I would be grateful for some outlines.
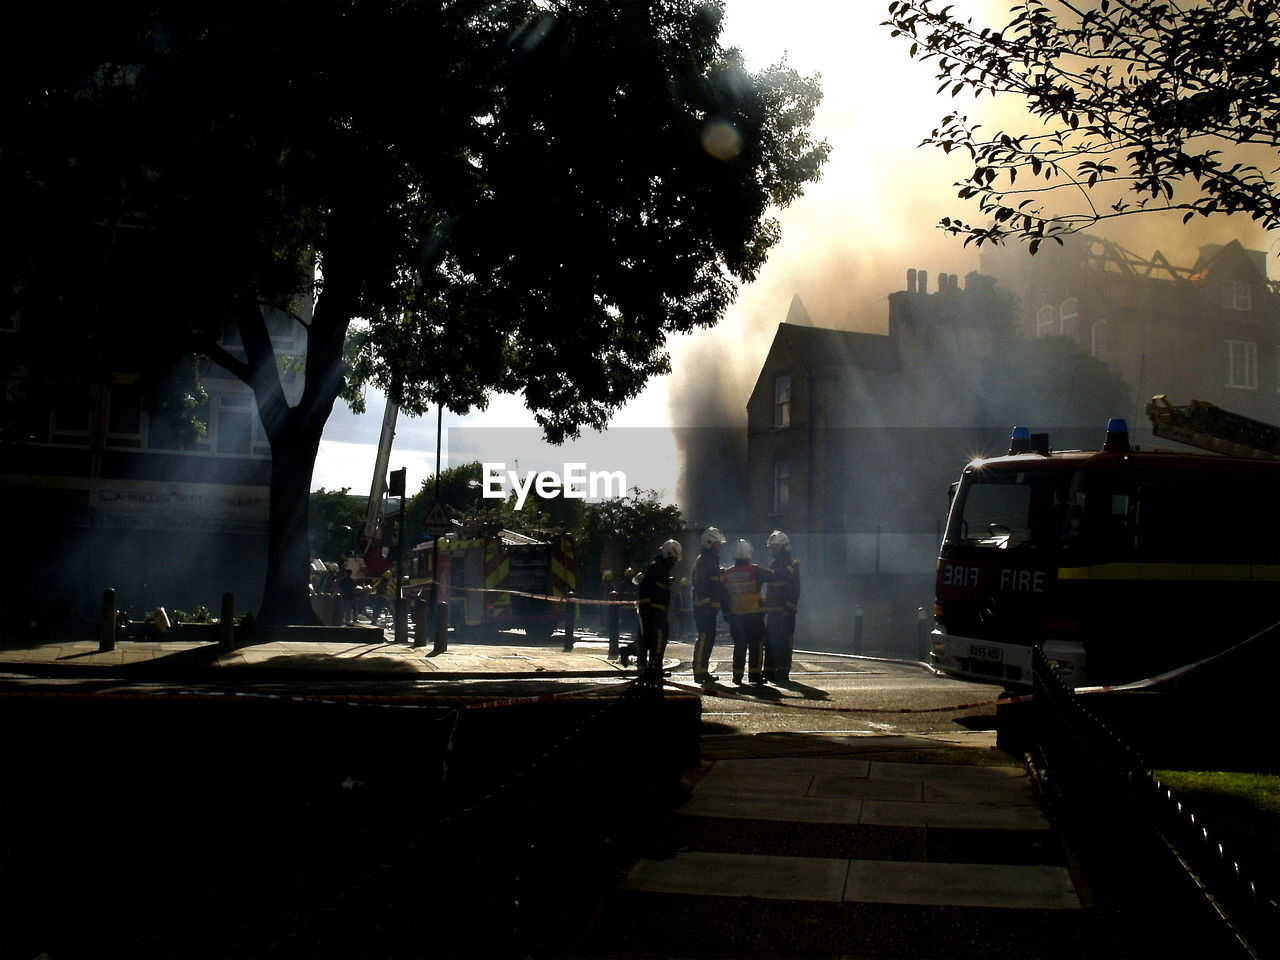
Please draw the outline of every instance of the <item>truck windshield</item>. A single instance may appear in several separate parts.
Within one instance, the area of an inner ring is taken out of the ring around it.
[[[1072,532],[1073,505],[1083,506],[1083,498],[1079,491],[1079,472],[1071,470],[975,470],[966,476],[960,486],[949,517],[944,546],[964,546],[982,549],[1049,549],[1069,544]]]

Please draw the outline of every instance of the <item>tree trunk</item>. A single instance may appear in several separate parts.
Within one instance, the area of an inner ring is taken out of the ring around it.
[[[240,360],[214,342],[202,344],[202,350],[253,390],[260,418],[271,447],[267,557],[262,603],[254,622],[275,625],[315,625],[320,622],[310,603],[309,528],[310,485],[322,432],[344,381],[342,346],[348,324],[347,315],[339,310],[318,308],[309,327],[305,388],[297,407],[289,408],[280,381],[276,358],[257,300],[245,295],[238,304],[237,317],[248,360]]]
[[[309,600],[309,564],[308,523],[310,483],[323,429],[343,384],[344,364],[342,351],[353,301],[333,293],[334,285],[320,295],[309,326],[303,395],[294,408],[288,406],[279,376],[277,360],[257,297],[247,290],[236,301],[236,315],[247,359],[242,362],[216,345],[210,345],[210,355],[253,389],[261,421],[270,443],[272,455],[269,506],[267,563],[262,606],[256,621],[274,625],[319,623]]]
[[[258,622],[272,624],[315,624],[319,622],[311,606],[309,595],[308,511],[311,479],[320,439],[320,434],[299,431],[278,437],[272,444],[272,469],[270,486],[267,567],[262,605]]]

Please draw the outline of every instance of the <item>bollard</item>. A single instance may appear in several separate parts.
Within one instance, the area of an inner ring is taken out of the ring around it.
[[[854,612],[853,639],[853,653],[861,656],[864,652],[863,646],[864,642],[864,612],[862,606],[856,605]]]
[[[924,607],[919,607],[917,613],[917,647],[918,659],[922,662],[928,662],[928,637],[929,631],[926,616],[926,611]]]
[[[569,591],[566,596],[565,629],[564,652],[573,652],[575,640],[576,614],[577,606],[574,591]]]
[[[117,613],[116,604],[116,594],[114,588],[108,588],[104,591],[99,629],[99,652],[107,652],[115,650]]]
[[[619,595],[616,590],[610,592],[609,597],[610,605],[607,610],[607,627],[609,643],[607,658],[611,660],[619,659],[620,653],[619,643],[620,617],[618,602]]]
[[[399,644],[408,642],[408,599],[399,595],[395,600],[394,607],[394,641]]]
[[[222,598],[221,611],[218,634],[220,646],[229,649],[233,647],[235,638],[234,609],[234,600],[232,592],[224,592]]]
[[[425,647],[427,643],[429,630],[429,622],[428,604],[425,599],[420,598],[415,601],[414,610],[414,624],[415,626],[413,647],[418,648]]]
[[[448,603],[444,601],[437,602],[435,613],[433,655],[446,652],[448,647]]]

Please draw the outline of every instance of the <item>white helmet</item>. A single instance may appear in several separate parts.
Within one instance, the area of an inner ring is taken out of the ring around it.
[[[771,534],[768,539],[767,543],[769,547],[780,547],[786,549],[790,549],[790,542],[788,536],[783,532],[779,530],[775,530]]]
[[[706,548],[726,542],[726,538],[722,532],[717,528],[713,526],[707,528],[704,532],[701,539],[701,547]]]
[[[680,544],[672,538],[662,544],[659,550],[659,555],[673,562],[677,562],[681,559],[682,551]]]
[[[738,560],[750,560],[753,556],[753,546],[747,541],[740,538],[735,546],[733,552],[733,559]]]

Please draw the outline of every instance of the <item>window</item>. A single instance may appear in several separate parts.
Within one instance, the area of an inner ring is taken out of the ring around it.
[[[1226,340],[1228,367],[1226,385],[1229,387],[1245,389],[1257,389],[1257,367],[1256,344],[1248,341]]]
[[[141,447],[142,412],[140,391],[136,385],[126,384],[114,384],[110,391],[107,433],[107,445],[111,447]]]
[[[217,453],[246,455],[251,454],[254,412],[250,396],[241,395],[221,395],[218,400],[215,447]]]
[[[1233,281],[1224,290],[1224,305],[1229,309],[1240,311],[1252,311],[1252,284],[1242,281]]]
[[[789,462],[783,458],[774,462],[774,513],[781,513],[789,508]]]
[[[1078,329],[1078,300],[1074,296],[1063,301],[1060,310],[1060,333],[1065,336],[1075,337]]]
[[[83,446],[88,444],[91,409],[91,400],[87,389],[73,385],[59,391],[53,404],[50,441],[55,444]]]
[[[1108,359],[1111,353],[1110,332],[1110,323],[1106,320],[1098,320],[1091,325],[1090,336],[1091,340],[1090,347],[1092,356],[1098,359],[1104,360]]]
[[[789,426],[791,421],[791,381],[789,376],[780,376],[775,379],[775,393],[774,426],[778,428],[784,428]]]
[[[1051,305],[1045,305],[1040,308],[1037,314],[1036,325],[1036,336],[1041,337],[1055,335],[1058,331],[1057,311]]]

